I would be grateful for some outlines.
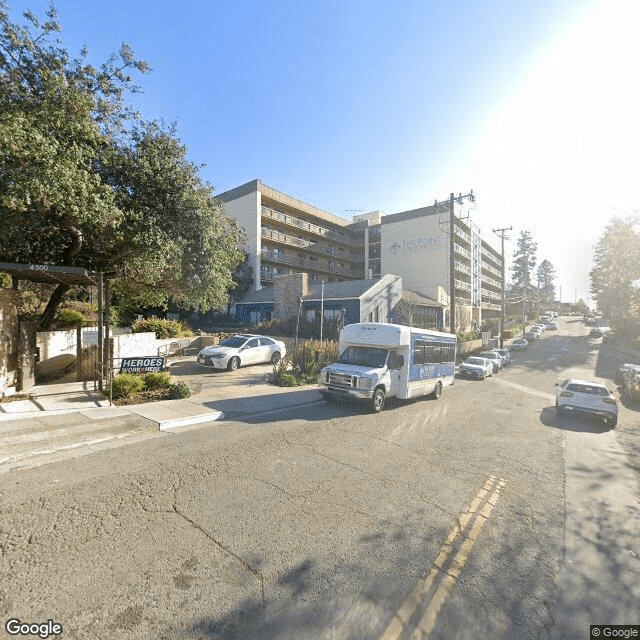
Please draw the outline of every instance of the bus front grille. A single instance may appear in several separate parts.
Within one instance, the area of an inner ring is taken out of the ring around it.
[[[328,383],[331,386],[346,388],[355,388],[357,385],[357,377],[346,374],[340,373],[330,373]]]

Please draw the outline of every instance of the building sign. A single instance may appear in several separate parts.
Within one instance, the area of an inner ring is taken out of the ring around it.
[[[423,250],[438,249],[441,247],[442,235],[436,236],[419,236],[415,239],[409,240],[394,241],[389,247],[389,252],[394,255],[412,253]]]
[[[165,367],[164,365],[165,357],[132,357],[130,358],[122,358],[120,369],[120,373],[133,373],[163,371]]]

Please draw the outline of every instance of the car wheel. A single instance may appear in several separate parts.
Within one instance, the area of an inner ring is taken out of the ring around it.
[[[272,354],[271,358],[271,362],[274,366],[275,365],[279,362],[281,358],[281,354],[278,352],[276,352]]]
[[[615,428],[617,424],[617,416],[612,416],[606,420],[607,424],[612,428]]]
[[[227,365],[227,369],[230,371],[234,371],[238,369],[240,365],[240,361],[238,357],[232,357],[229,361]]]
[[[434,390],[430,396],[434,399],[438,399],[441,397],[442,389],[442,385],[440,381],[438,381],[435,386]]]
[[[371,408],[374,413],[380,413],[384,407],[385,401],[385,397],[384,388],[379,387],[374,390],[371,400]]]

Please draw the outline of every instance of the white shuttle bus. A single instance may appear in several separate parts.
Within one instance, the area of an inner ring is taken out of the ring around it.
[[[322,395],[326,400],[349,399],[363,400],[369,403],[373,412],[380,412],[383,408],[387,397],[407,399],[430,394],[433,398],[439,398],[443,387],[454,383],[457,340],[456,335],[388,323],[354,323],[344,327],[340,333],[339,346],[340,355],[337,361],[322,369],[318,381]]]

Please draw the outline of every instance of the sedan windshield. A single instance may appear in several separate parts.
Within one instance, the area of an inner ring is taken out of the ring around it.
[[[224,340],[220,341],[218,346],[237,348],[241,347],[248,339],[240,336],[233,336]]]
[[[473,357],[469,357],[465,362],[465,364],[474,365],[483,365],[485,364],[485,360],[483,358]]]
[[[386,363],[387,355],[387,350],[382,348],[360,347],[349,346],[338,358],[338,363],[380,368]]]

